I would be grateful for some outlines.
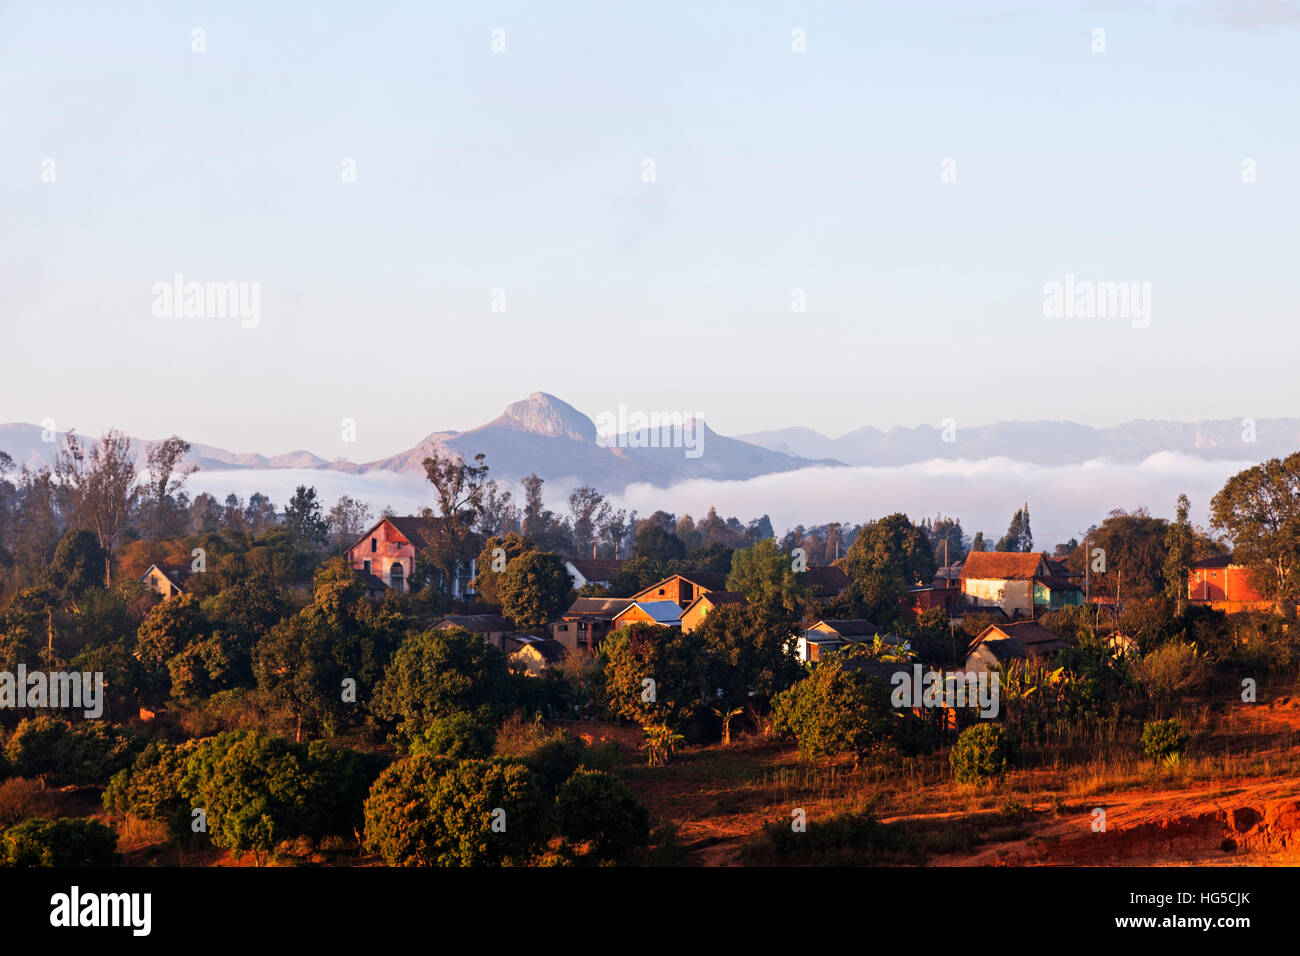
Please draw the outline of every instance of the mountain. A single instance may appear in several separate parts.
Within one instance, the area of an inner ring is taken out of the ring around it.
[[[636,482],[663,487],[694,478],[739,480],[818,465],[835,466],[840,462],[812,460],[721,436],[701,421],[687,420],[676,435],[691,447],[648,447],[651,435],[640,431],[603,440],[591,418],[554,396],[538,392],[508,406],[500,417],[471,430],[433,432],[412,447],[391,456],[363,464],[326,460],[304,450],[268,457],[251,453],[235,453],[194,442],[187,460],[205,470],[301,468],[350,472],[403,472],[423,475],[423,461],[434,448],[469,459],[483,453],[494,477],[512,482],[535,472],[545,480],[573,480],[613,492]],[[35,469],[52,463],[64,435],[56,432],[53,442],[42,441],[41,427],[24,424],[0,425],[0,449],[9,453],[17,465]],[[131,440],[138,467],[144,468],[147,441]]]
[[[1101,458],[1117,463],[1139,463],[1158,451],[1175,451],[1210,460],[1261,460],[1288,455],[1300,450],[1300,418],[1258,419],[1212,420],[1191,423],[1147,420],[1137,420],[1110,427],[1094,427],[1066,421],[1004,422],[956,429],[953,441],[944,441],[944,429],[931,426],[898,427],[883,431],[868,426],[832,439],[809,428],[797,427],[738,436],[738,440],[797,456],[837,459],[851,465],[901,465],[937,458],[978,459],[1004,457],[1045,465],[1061,465]]]
[[[702,421],[686,424],[682,431],[693,446],[697,435],[700,455],[692,457],[684,447],[636,447],[648,443],[648,435],[638,432],[603,440],[591,419],[570,405],[540,391],[510,405],[501,416],[477,428],[461,432],[433,432],[410,450],[362,466],[363,471],[381,470],[423,473],[423,460],[434,447],[469,459],[483,452],[494,476],[513,482],[534,472],[548,480],[574,479],[604,489],[620,489],[638,481],[662,487],[693,478],[738,480],[819,465],[835,466],[840,462],[813,460],[718,435]]]
[[[690,479],[741,480],[816,466],[868,465],[897,466],[939,458],[972,460],[1001,456],[1044,465],[1072,464],[1099,458],[1118,463],[1139,463],[1157,452],[1174,451],[1209,460],[1263,460],[1300,451],[1300,418],[1260,419],[1249,434],[1247,419],[1227,419],[1192,423],[1140,420],[1103,428],[1058,421],[1011,421],[957,429],[949,436],[934,426],[898,427],[883,431],[868,426],[834,438],[802,426],[727,438],[715,432],[702,420],[686,419],[676,433],[661,435],[648,428],[630,427],[618,436],[600,434],[591,418],[553,395],[538,392],[511,404],[496,418],[469,431],[435,430],[409,449],[363,464],[325,459],[302,449],[270,457],[254,453],[236,453],[195,442],[188,460],[207,472],[236,469],[316,469],[349,473],[394,472],[423,475],[423,461],[434,448],[470,459],[484,453],[493,477],[512,482],[534,472],[548,481],[577,481],[613,493],[639,482],[663,488]],[[45,443],[40,426],[25,424],[0,425],[0,447],[19,465],[34,468],[52,464],[62,433]],[[133,450],[142,469],[147,442],[133,438]],[[651,439],[677,438],[676,444]]]

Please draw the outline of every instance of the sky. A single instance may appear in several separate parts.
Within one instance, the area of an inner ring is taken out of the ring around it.
[[[270,454],[301,448],[362,461],[398,452],[434,430],[474,428],[533,391],[550,392],[592,416],[620,406],[701,414],[724,435],[804,424],[833,436],[860,427],[1058,418],[1099,425],[1135,420],[1300,416],[1294,373],[1300,281],[1294,250],[1300,195],[1300,3],[672,3],[314,3],[311,10],[251,2],[48,4],[2,0],[0,25],[0,421],[44,422],[94,435],[109,427]],[[1146,317],[1047,316],[1044,288],[1067,277],[1150,288]],[[187,281],[256,283],[258,317],[169,315],[157,289],[179,274]],[[342,419],[356,421],[356,443],[343,443]]]

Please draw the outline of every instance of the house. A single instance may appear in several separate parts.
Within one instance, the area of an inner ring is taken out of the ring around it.
[[[510,619],[494,614],[471,614],[469,615],[451,615],[444,617],[435,623],[434,627],[439,629],[462,628],[481,637],[488,643],[504,653],[511,653],[519,649],[524,642],[523,638],[541,639],[536,636],[523,631]]]
[[[805,569],[805,582],[808,586],[811,597],[821,600],[828,600],[838,596],[848,588],[850,582],[847,573],[840,567],[833,565],[809,567]]]
[[[1011,618],[1020,617],[1033,618],[1035,605],[1036,578],[1050,578],[1051,574],[1044,555],[1036,553],[1002,552],[971,552],[963,563],[960,580],[963,603],[974,609],[997,606]]]
[[[1021,621],[1011,623],[990,625],[976,637],[969,647],[963,662],[963,670],[967,672],[984,672],[997,668],[1002,668],[1012,661],[1041,661],[1057,651],[1069,646],[1068,642],[1034,621]]]
[[[1072,580],[1051,574],[1034,578],[1034,603],[1036,612],[1056,611],[1068,606],[1084,604],[1084,591]]]
[[[354,570],[353,575],[363,584],[365,596],[371,599],[380,599],[388,589],[384,581],[368,571]]]
[[[722,591],[726,589],[727,574],[720,572],[687,572],[672,575],[631,596],[631,601],[674,601],[682,611],[701,593],[711,591]]]
[[[681,614],[680,621],[684,633],[689,633],[699,626],[710,611],[719,606],[726,605],[744,607],[749,603],[746,597],[739,592],[723,591],[701,593]]]
[[[408,581],[419,553],[436,542],[444,519],[430,517],[404,516],[383,517],[347,550],[346,558],[351,569],[372,574],[385,584],[387,588],[401,592],[409,590]],[[471,560],[467,576],[451,581],[450,592],[452,597],[461,597],[475,574]]]
[[[880,629],[871,622],[864,619],[820,620],[807,628],[799,635],[796,644],[796,656],[800,661],[813,662],[820,660],[824,654],[839,650],[850,644],[873,642]],[[897,640],[891,635],[882,635],[882,640]]]
[[[192,572],[190,566],[184,565],[165,565],[153,564],[137,580],[147,588],[161,595],[167,600],[185,593],[183,582]]]
[[[569,649],[555,640],[530,637],[521,637],[522,646],[508,656],[508,663],[512,670],[520,671],[530,676],[539,676],[543,671],[562,662]]]
[[[1188,595],[1191,602],[1230,612],[1235,611],[1272,608],[1273,603],[1256,588],[1249,568],[1233,563],[1231,556],[1219,556],[1194,563],[1189,570]]]
[[[910,588],[904,595],[904,601],[918,614],[934,608],[943,608],[950,617],[957,613],[961,597],[960,588],[945,581],[941,584],[921,585]]]
[[[583,649],[594,655],[605,638],[614,628],[614,618],[633,603],[629,598],[588,598],[578,597],[564,613],[561,620],[551,625],[551,637],[566,647],[572,649]]]
[[[680,627],[681,608],[676,602],[669,600],[658,601],[638,601],[630,604],[613,618],[612,629],[617,630],[634,623],[649,623],[665,626]]]
[[[625,562],[620,559],[574,558],[565,560],[565,568],[573,579],[575,591],[588,584],[598,585],[608,587],[620,572]]]

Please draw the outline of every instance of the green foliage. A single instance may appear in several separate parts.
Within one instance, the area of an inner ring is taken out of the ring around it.
[[[847,596],[852,613],[883,625],[891,623],[899,616],[901,595],[917,580],[927,583],[933,579],[936,570],[933,549],[924,530],[912,524],[904,514],[895,513],[869,523],[860,531],[849,550],[844,564],[851,581]]]
[[[556,812],[559,832],[573,843],[590,842],[593,856],[602,860],[617,860],[649,841],[649,813],[622,781],[610,774],[597,771],[579,770],[561,787],[556,799]]]
[[[885,743],[893,727],[894,716],[888,687],[855,671],[847,670],[837,661],[817,666],[810,675],[773,699],[773,732],[779,736],[795,738],[802,757],[809,760],[829,756],[852,755],[856,766],[862,758]]]
[[[1140,741],[1140,747],[1144,755],[1159,761],[1171,757],[1180,756],[1189,738],[1178,719],[1177,718],[1147,722],[1144,726]]]
[[[399,614],[365,600],[363,587],[341,558],[327,562],[317,573],[313,600],[301,612],[273,627],[258,645],[255,669],[258,686],[269,698],[285,700],[293,714],[304,724],[333,736],[343,727],[360,723],[364,714],[361,704],[366,690],[376,685],[400,640],[404,624]],[[343,680],[355,679],[359,697],[357,704],[343,700]]]
[[[478,557],[476,564],[477,573],[472,583],[478,599],[489,605],[501,606],[501,599],[498,587],[503,574],[513,560],[528,552],[538,550],[536,543],[531,539],[517,532],[510,532],[501,537],[495,536],[488,539]],[[493,569],[497,563],[497,548],[504,552],[505,566],[499,571]]]
[[[1001,780],[1018,759],[1018,747],[1013,736],[1002,727],[986,722],[981,722],[963,731],[950,752],[949,759],[955,778],[959,783],[983,784]]]
[[[742,592],[752,605],[777,611],[796,613],[807,598],[807,587],[802,584],[794,571],[791,556],[779,550],[775,539],[762,539],[752,547],[735,551],[731,558],[730,574],[727,579],[727,590]]]
[[[1168,702],[1199,693],[1205,689],[1211,677],[1208,664],[1194,646],[1169,641],[1145,655],[1137,665],[1136,671],[1139,682],[1148,695],[1157,701]]]
[[[46,573],[49,584],[63,596],[64,600],[74,600],[90,589],[102,587],[104,579],[106,554],[93,531],[69,528],[60,539]]]
[[[1233,544],[1233,561],[1253,569],[1253,583],[1281,606],[1294,606],[1300,595],[1300,451],[1283,459],[1274,458],[1232,476],[1211,501],[1211,515],[1214,527],[1227,533]]]
[[[558,554],[529,550],[509,562],[496,583],[503,613],[520,627],[528,629],[539,628],[560,616],[573,600],[573,581]]]
[[[177,745],[155,742],[150,744],[138,755],[130,768],[122,770],[113,776],[105,790],[102,800],[105,811],[122,816],[130,814],[140,819],[165,822],[171,835],[176,838],[190,833],[191,807],[180,790],[189,758],[198,744],[196,740]]]
[[[406,640],[394,655],[376,692],[375,710],[382,718],[399,721],[398,730],[399,739],[409,741],[423,735],[432,719],[465,712],[485,723],[494,723],[510,707],[508,670],[503,655],[479,637],[459,628],[431,629]]]
[[[191,806],[205,809],[212,842],[240,854],[251,851],[259,862],[282,842],[302,835],[315,840],[329,834],[345,834],[362,822],[359,812],[362,797],[377,768],[357,755],[315,742],[310,745],[294,744],[280,737],[237,731],[202,740],[188,758],[180,790]]]
[[[0,838],[4,865],[18,867],[100,867],[113,865],[118,862],[116,851],[117,835],[114,830],[92,819],[61,818],[53,820],[32,818],[7,829]]]
[[[643,725],[664,724],[675,730],[682,728],[704,699],[707,677],[702,647],[693,635],[683,634],[679,628],[637,623],[610,634],[602,645],[599,659],[605,678],[605,691],[609,708],[613,713]]]
[[[421,755],[391,765],[376,781],[365,804],[365,840],[367,848],[383,857],[390,866],[495,866],[528,864],[549,835],[549,820],[539,781],[521,764],[499,761],[452,761]]]
[[[410,750],[412,754],[425,754],[456,759],[484,759],[492,753],[495,735],[491,727],[468,714],[460,713],[432,719],[429,723],[422,736],[413,741]]]

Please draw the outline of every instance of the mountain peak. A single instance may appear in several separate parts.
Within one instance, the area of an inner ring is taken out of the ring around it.
[[[552,395],[540,391],[533,393],[523,400],[510,404],[496,421],[490,424],[527,432],[545,437],[563,437],[581,441],[595,441],[597,437],[595,426],[592,420],[572,406]]]

